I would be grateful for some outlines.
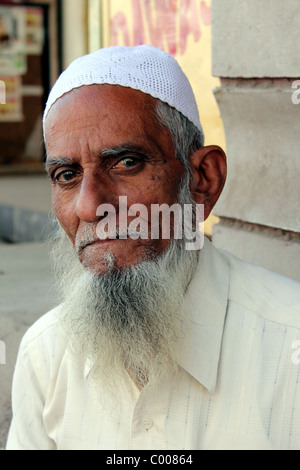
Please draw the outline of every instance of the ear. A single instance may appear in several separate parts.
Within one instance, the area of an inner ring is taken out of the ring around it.
[[[204,204],[204,208],[205,220],[206,220],[219,198],[225,184],[227,172],[226,156],[223,150],[217,146],[207,146],[195,151],[190,158],[190,165],[192,174],[191,189],[194,199],[197,204]]]

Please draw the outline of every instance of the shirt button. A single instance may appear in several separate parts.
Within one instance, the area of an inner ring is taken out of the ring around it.
[[[145,418],[147,419],[144,419],[143,424],[146,431],[150,430],[151,429],[153,425],[153,421],[149,418]]]

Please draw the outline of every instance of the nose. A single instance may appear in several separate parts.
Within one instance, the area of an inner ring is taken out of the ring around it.
[[[101,204],[111,202],[111,192],[107,186],[99,176],[98,174],[84,175],[81,185],[80,190],[77,197],[76,204],[76,213],[79,219],[84,222],[89,223],[93,223],[99,221],[99,216],[97,216],[97,210]]]

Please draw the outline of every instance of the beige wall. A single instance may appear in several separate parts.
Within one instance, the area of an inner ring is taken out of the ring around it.
[[[222,85],[215,94],[225,126],[228,161],[228,178],[225,190],[216,208],[216,213],[222,220],[214,230],[213,240],[217,246],[228,250],[240,257],[300,281],[300,137],[299,133],[300,107],[298,100],[292,99],[295,92],[294,83],[300,75],[300,43],[299,39],[300,19],[299,0],[290,0],[286,2],[279,0],[253,0],[245,2],[238,0],[212,0],[213,73],[222,78]]]
[[[62,4],[63,10],[63,24],[62,28],[63,42],[63,67],[64,69],[75,59],[87,53],[87,25],[86,4],[86,0],[63,0]]]

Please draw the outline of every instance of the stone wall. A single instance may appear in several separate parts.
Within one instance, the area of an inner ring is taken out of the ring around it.
[[[213,240],[216,246],[229,250],[239,257],[300,281],[300,134],[299,130],[300,118],[299,80],[300,74],[300,5],[298,0],[263,0],[212,0],[213,74],[221,78],[221,86],[214,92],[223,120],[226,134],[228,165],[228,177],[225,189],[215,210],[221,221],[214,229]]]

